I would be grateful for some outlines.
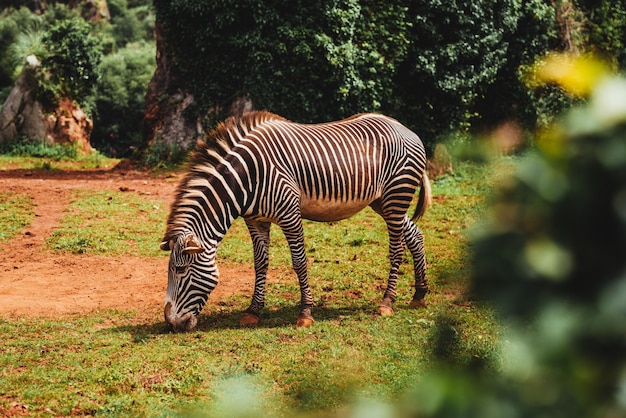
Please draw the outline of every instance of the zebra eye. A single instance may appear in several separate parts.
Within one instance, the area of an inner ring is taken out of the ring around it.
[[[175,269],[177,274],[183,274],[185,271],[186,270],[186,266],[176,266]]]

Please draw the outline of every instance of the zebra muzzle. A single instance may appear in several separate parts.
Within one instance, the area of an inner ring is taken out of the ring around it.
[[[194,329],[197,324],[197,319],[195,315],[190,312],[181,316],[177,314],[172,312],[172,306],[171,302],[167,302],[164,309],[165,320],[173,331],[177,332],[182,331],[180,332],[190,331]]]

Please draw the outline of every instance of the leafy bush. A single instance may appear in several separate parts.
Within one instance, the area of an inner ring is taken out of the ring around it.
[[[51,145],[44,142],[31,140],[28,138],[21,138],[15,141],[0,142],[0,154],[15,156],[28,156],[38,158],[48,158],[58,161],[75,159],[78,155],[77,149],[74,147],[63,145]]]
[[[626,70],[626,5],[624,2],[583,0],[576,0],[575,2],[583,11],[586,18],[585,24],[587,32],[587,41],[590,45],[591,52],[601,56],[612,63],[616,68],[622,71]]]
[[[44,35],[43,42],[47,52],[42,58],[42,70],[38,73],[40,77],[40,85],[42,93],[47,99],[53,102],[60,97],[70,97],[77,101],[83,109],[88,111],[90,102],[99,76],[98,67],[101,57],[100,42],[92,35],[90,26],[80,18],[75,18],[68,20],[63,20],[53,26]]]
[[[161,141],[156,141],[155,143],[147,147],[142,154],[142,161],[146,166],[154,168],[170,168],[183,163],[187,156],[187,152],[178,146],[174,144],[171,145]]]

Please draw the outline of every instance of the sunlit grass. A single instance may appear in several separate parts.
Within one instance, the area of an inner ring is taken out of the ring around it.
[[[114,167],[121,161],[118,159],[110,158],[96,152],[85,156],[80,155],[70,159],[59,159],[51,157],[18,156],[10,155],[0,155],[0,170],[75,170],[98,169],[106,170]]]
[[[110,311],[54,321],[35,319],[0,320],[4,348],[0,353],[0,393],[0,412],[13,404],[28,405],[29,413],[45,416],[88,415],[145,416],[300,416],[337,415],[337,411],[362,400],[398,403],[410,389],[420,384],[436,362],[445,361],[451,366],[469,364],[493,370],[499,368],[500,327],[492,311],[476,306],[464,293],[470,270],[467,258],[468,231],[483,216],[487,196],[493,184],[515,164],[515,160],[502,160],[495,165],[457,164],[455,173],[433,181],[434,204],[419,224],[424,231],[431,288],[426,309],[416,310],[407,307],[413,292],[412,262],[408,251],[402,266],[394,317],[383,318],[375,314],[388,276],[387,233],[384,221],[369,209],[346,221],[330,224],[305,222],[310,281],[315,301],[313,328],[294,328],[300,296],[287,245],[278,227],[273,226],[269,276],[276,278],[268,287],[266,305],[259,327],[241,328],[237,321],[250,300],[240,294],[218,301],[210,299],[201,316],[198,331],[185,334],[170,334],[163,323],[161,306],[156,306],[148,319],[137,319],[134,312]],[[153,197],[109,191],[77,191],[61,226],[47,242],[55,250],[89,254],[156,256],[167,212]],[[245,224],[239,219],[227,234],[218,252],[218,264],[252,266],[252,248]]]
[[[113,191],[95,191],[79,190],[74,192],[74,198],[61,222],[61,224],[46,241],[50,248],[80,254],[99,254],[116,256],[124,254],[141,255],[161,255],[158,245],[163,233],[167,207],[162,202],[153,198],[136,194]]]
[[[0,192],[0,241],[10,239],[31,223],[34,218],[34,205],[31,198],[26,195],[7,192]]]

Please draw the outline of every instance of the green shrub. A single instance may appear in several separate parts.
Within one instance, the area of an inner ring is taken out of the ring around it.
[[[626,71],[626,3],[618,1],[610,1],[576,0],[575,2],[583,11],[586,18],[587,41],[591,51],[611,62],[614,67],[622,71]]]
[[[187,156],[187,152],[174,144],[168,144],[161,141],[158,141],[148,147],[142,154],[142,161],[146,166],[154,168],[170,168],[183,163]]]
[[[0,154],[23,157],[28,156],[38,158],[45,158],[57,161],[77,159],[78,154],[77,150],[75,147],[57,144],[53,145],[40,141],[32,140],[28,138],[21,138],[15,141],[0,142]]]

